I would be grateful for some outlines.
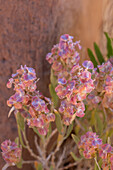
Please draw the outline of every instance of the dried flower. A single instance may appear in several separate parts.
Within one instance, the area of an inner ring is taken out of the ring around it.
[[[81,136],[81,141],[80,139],[79,146],[78,145],[79,149],[83,151],[83,154],[86,159],[89,159],[94,158],[97,152],[97,149],[102,145],[102,141],[99,137],[98,139],[98,135],[95,134],[97,133],[90,132],[90,131],[85,134],[86,135]]]
[[[21,148],[19,148],[15,142],[11,142],[10,140],[6,140],[1,144],[2,154],[2,155],[5,161],[10,165],[14,165],[18,163],[20,161],[21,157],[21,152],[22,152]]]
[[[83,101],[86,97],[94,88],[93,81],[91,77],[91,73],[87,70],[89,69],[93,69],[94,67],[92,62],[90,61],[85,61],[83,64],[84,68],[79,65],[79,59],[80,59],[78,51],[76,50],[77,48],[81,49],[81,47],[79,43],[79,41],[73,42],[73,37],[68,35],[69,34],[65,34],[60,37],[60,41],[57,45],[52,48],[51,53],[47,54],[46,58],[51,65],[52,63],[52,68],[54,72],[54,73],[58,80],[58,84],[55,90],[58,96],[62,101],[63,98],[63,100],[59,109],[60,112],[63,116],[63,120],[64,124],[69,125],[76,116],[81,117],[83,117],[85,109]],[[81,109],[80,105],[82,105]],[[65,108],[65,109],[62,108],[66,107]]]

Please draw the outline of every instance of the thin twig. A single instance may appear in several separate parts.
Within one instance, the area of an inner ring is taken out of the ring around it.
[[[53,154],[53,152],[51,152],[47,157],[46,159],[48,162]]]
[[[33,157],[39,161],[41,162],[42,161],[40,157],[34,153],[32,149],[30,148],[29,143],[26,137],[25,133],[23,133],[23,135],[26,145],[26,147],[31,155]]]
[[[37,149],[37,151],[38,151],[40,156],[43,157],[43,154],[39,145],[38,144],[37,140],[37,136],[35,136],[35,145]]]
[[[12,166],[8,164],[5,164],[2,169],[2,170],[6,170],[9,166]]]
[[[64,137],[58,144],[55,150],[52,155],[52,165],[54,169],[55,167],[55,161],[54,163],[55,158],[55,154],[59,151],[60,147],[62,144],[64,140]]]
[[[57,133],[57,129],[54,129],[53,131],[48,138],[45,144],[45,149],[47,147],[48,143],[49,143],[51,138]]]
[[[35,154],[31,148],[30,149],[29,143],[26,137],[25,132],[23,132],[23,136],[26,144],[26,146],[31,156],[35,158],[35,160],[36,158],[38,162],[42,163],[43,167],[48,170],[49,168],[46,160],[42,158]]]
[[[62,155],[61,155],[57,164],[56,168],[57,170],[60,166],[64,158],[65,152],[66,152],[66,148],[64,148]]]
[[[99,170],[101,170],[101,169],[97,161],[96,156],[94,159]]]
[[[23,159],[22,164],[32,164],[38,160],[32,160],[24,161]]]
[[[74,166],[75,166],[80,163],[80,161],[78,162],[70,163],[70,164],[62,168],[59,168],[59,170],[63,170],[68,169]]]

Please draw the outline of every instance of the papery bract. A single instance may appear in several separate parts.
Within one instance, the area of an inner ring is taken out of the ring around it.
[[[18,163],[20,161],[21,157],[21,152],[22,152],[21,148],[19,148],[15,142],[11,142],[10,140],[6,140],[1,144],[2,154],[2,155],[5,161],[10,165],[14,165]]]

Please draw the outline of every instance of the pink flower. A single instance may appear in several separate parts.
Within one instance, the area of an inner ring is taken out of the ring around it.
[[[15,142],[11,142],[10,140],[6,140],[1,144],[2,154],[2,155],[4,159],[8,164],[13,165],[14,163],[14,165],[18,163],[19,162],[21,158],[21,154],[22,150],[19,148]]]
[[[107,159],[109,152],[110,154],[112,150],[113,152],[113,147],[112,149],[111,145],[107,144],[103,144],[103,146],[102,144],[99,150],[99,156],[103,159]]]
[[[93,63],[91,61],[85,60],[87,61],[84,61],[82,65],[87,69],[94,69]]]
[[[86,135],[81,136],[81,139],[79,143],[79,147],[78,145],[79,149],[81,149],[83,152],[83,154],[85,158],[90,159],[96,156],[94,155],[97,153],[97,149],[102,145],[102,141],[99,137],[98,139],[98,135],[95,134],[97,133],[90,132],[90,131],[85,134]]]

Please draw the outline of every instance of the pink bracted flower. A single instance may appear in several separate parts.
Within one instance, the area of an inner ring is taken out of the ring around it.
[[[105,144],[101,145],[101,147],[99,149],[99,156],[103,159],[107,159],[109,154],[111,154],[112,150],[113,152],[113,147],[112,149],[111,145],[107,144]]]
[[[2,155],[5,161],[10,165],[14,165],[18,163],[20,161],[21,157],[21,152],[22,152],[21,148],[19,148],[15,142],[11,142],[10,140],[6,140],[1,144],[2,154]]]
[[[97,153],[97,149],[102,145],[102,141],[99,137],[98,139],[98,135],[95,134],[97,133],[90,132],[90,131],[85,134],[86,135],[81,136],[81,141],[80,139],[79,146],[78,145],[79,149],[83,151],[83,154],[85,158],[90,159],[94,157],[95,157],[96,153]]]
[[[79,59],[80,59],[78,51],[75,49],[77,48],[81,49],[81,46],[79,45],[79,41],[73,42],[73,37],[68,35],[69,34],[65,34],[60,37],[60,43],[53,47],[53,48],[46,58],[48,62],[52,64],[52,68],[54,72],[54,74],[58,79],[58,84],[55,90],[59,98],[64,100],[61,104],[59,111],[63,116],[63,120],[64,124],[69,125],[76,116],[83,117],[84,115],[84,109],[85,107],[83,105],[82,109],[78,108],[77,110],[77,103],[83,102],[82,101],[87,98],[86,97],[94,88],[93,81],[91,77],[91,73],[87,70],[89,69],[93,69],[94,67],[92,62],[90,61],[85,61],[83,64],[84,68],[79,65]],[[69,107],[69,109],[63,109],[63,106],[65,102],[66,107]]]
[[[110,158],[110,169],[113,170],[113,152]]]
[[[10,87],[12,86],[12,82],[14,86],[14,90],[16,91],[14,95],[10,97],[7,103],[9,107],[13,107],[13,110],[15,110],[15,115],[18,110],[20,110],[19,111],[27,121],[28,126],[33,127],[31,128],[36,127],[40,134],[41,133],[42,135],[46,135],[48,131],[48,126],[50,121],[51,122],[55,121],[55,115],[49,111],[51,110],[48,109],[48,105],[51,105],[51,100],[48,98],[43,96],[40,92],[36,90],[36,83],[38,79],[37,79],[35,71],[33,68],[27,67],[25,64],[24,68],[22,65],[21,68],[17,70],[16,74],[13,74],[11,80],[10,78],[7,86]]]

